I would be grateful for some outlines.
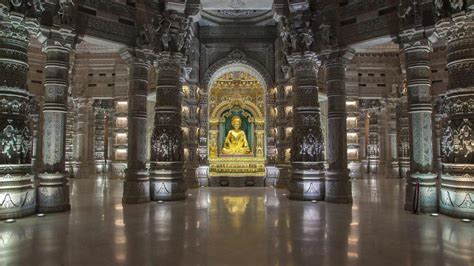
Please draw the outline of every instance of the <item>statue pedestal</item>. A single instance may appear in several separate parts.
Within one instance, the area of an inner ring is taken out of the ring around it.
[[[210,182],[209,182],[211,187],[263,187],[265,184],[265,177],[261,176],[212,176],[214,177],[210,177]]]

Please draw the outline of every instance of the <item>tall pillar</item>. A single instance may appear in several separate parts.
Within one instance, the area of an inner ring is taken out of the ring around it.
[[[68,175],[65,169],[65,153],[67,102],[69,81],[68,75],[69,69],[69,57],[71,48],[56,42],[52,41],[44,47],[46,53],[44,91],[44,99],[43,112],[44,116],[43,131],[43,167],[42,171],[39,175],[38,192],[38,212],[56,212],[65,211],[70,209]]]
[[[407,31],[401,36],[402,44],[402,52],[405,56],[408,96],[408,110],[410,141],[410,171],[407,179],[405,209],[413,211],[418,207],[418,210],[422,212],[435,212],[438,210],[437,187],[437,176],[433,170],[433,150],[432,127],[431,83],[431,72],[430,61],[431,45],[425,37],[423,31]],[[417,193],[417,184],[419,184],[419,193]],[[418,198],[418,202],[414,201]]]
[[[474,7],[474,3],[466,7],[467,13],[461,12],[454,15],[449,18],[438,23],[437,28],[445,28],[447,44],[448,58],[447,69],[448,67],[447,116],[442,138],[443,170],[441,178],[440,208],[442,213],[461,218],[474,218],[474,118],[474,30],[474,11],[468,8]]]
[[[77,98],[76,103],[76,121],[74,131],[75,134],[73,144],[74,148],[73,157],[74,161],[73,166],[73,176],[76,178],[87,178],[89,169],[88,168],[88,150],[87,139],[88,133],[88,119],[89,115],[88,113],[93,107],[89,104],[89,100],[85,98]]]
[[[387,158],[386,162],[391,164],[388,166],[387,177],[394,178],[399,178],[399,162],[397,144],[397,128],[396,123],[397,125],[396,107],[397,103],[393,101],[390,101],[387,106],[387,114],[388,118],[387,129],[387,153]]]
[[[181,109],[181,95],[183,76],[183,69],[187,60],[187,56],[191,41],[190,28],[192,21],[193,8],[189,6],[186,14],[176,6],[169,5],[167,10],[156,14],[156,20],[161,23],[153,23],[144,28],[153,28],[151,40],[159,40],[150,42],[150,38],[144,39],[144,46],[151,48],[155,52],[157,64],[157,72],[156,99],[154,127],[150,144],[150,194],[151,200],[182,200],[186,198],[186,186],[183,174],[183,133],[181,127],[182,118]],[[160,24],[166,20],[166,26]]]
[[[367,174],[379,174],[380,158],[380,146],[379,123],[379,109],[372,109],[372,111],[369,115],[368,123],[367,152]]]
[[[181,69],[184,64],[184,57],[179,54],[172,55],[164,52],[158,55],[158,71],[156,93],[155,119],[154,123],[155,127],[152,135],[151,146],[150,181],[150,194],[152,200],[180,200],[185,199],[186,186],[183,175],[183,136],[181,126],[181,99],[180,95],[181,87]]]
[[[10,12],[0,4],[0,123],[0,219],[15,218],[24,216],[35,212],[36,203],[33,182],[33,176],[31,175],[32,135],[30,131],[28,119],[30,106],[30,97],[27,88],[29,29],[29,22],[22,14]]]
[[[31,97],[30,100],[31,105],[31,109],[30,118],[31,122],[30,126],[32,130],[32,142],[31,159],[32,171],[35,176],[38,174],[40,160],[38,160],[38,152],[39,146],[38,148],[39,133],[40,113],[38,101],[33,98],[35,97]]]
[[[399,166],[399,178],[406,178],[408,175],[410,164],[409,140],[408,117],[408,103],[405,88],[402,91],[399,104],[397,107],[397,136],[398,134],[397,141],[398,150]]]
[[[317,73],[318,63],[313,53],[297,54],[288,55],[288,60],[293,70],[294,75],[293,92],[293,124],[291,151],[291,157],[292,173],[289,184],[290,199],[301,200],[320,200],[324,199],[325,193],[325,183],[324,179],[325,175],[324,162],[324,141],[321,129],[319,104],[318,99]]]
[[[138,56],[130,60],[130,77],[128,95],[128,145],[127,162],[128,164],[125,176],[123,195],[123,203],[129,204],[132,203],[142,203],[150,200],[150,184],[148,174],[146,167],[147,155],[146,149],[147,139],[147,105],[148,85],[149,71],[150,65]]]
[[[328,167],[326,172],[325,189],[325,200],[329,202],[342,203],[348,203],[352,202],[351,184],[349,180],[349,171],[347,165],[347,126],[346,117],[347,117],[346,106],[345,73],[347,65],[353,57],[353,51],[341,51],[333,51],[329,56],[328,60],[325,64],[326,70],[327,94],[328,98],[328,136],[328,149],[327,153]]]

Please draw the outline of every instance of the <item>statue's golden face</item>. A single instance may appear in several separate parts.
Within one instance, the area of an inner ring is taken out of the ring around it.
[[[241,125],[241,119],[239,117],[235,117],[233,118],[232,119],[232,126],[234,130],[236,130],[240,129]]]

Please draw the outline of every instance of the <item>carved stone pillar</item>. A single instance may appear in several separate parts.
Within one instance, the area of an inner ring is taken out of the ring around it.
[[[406,73],[407,77],[409,130],[410,132],[410,171],[407,179],[405,209],[413,211],[416,207],[422,212],[437,212],[438,208],[437,189],[437,176],[433,170],[433,150],[432,127],[431,83],[431,73],[430,60],[431,46],[427,39],[423,36],[423,32],[407,31],[401,36],[402,42],[402,51],[405,57]],[[417,183],[419,183],[419,193],[416,192]],[[418,202],[414,201],[418,198]]]
[[[152,135],[151,144],[150,181],[150,191],[151,199],[155,201],[160,200],[180,200],[185,199],[186,186],[183,175],[183,139],[181,125],[181,101],[180,97],[181,85],[181,69],[186,59],[180,54],[172,54],[163,52],[158,55],[158,71],[156,92],[155,127]]]
[[[317,72],[318,62],[313,53],[305,53],[304,55],[298,54],[294,54],[288,56],[288,60],[291,65],[294,74],[293,93],[293,118],[294,124],[292,134],[291,154],[292,174],[289,184],[290,199],[301,200],[324,200],[325,190],[324,149],[324,143],[320,121],[320,112],[318,100]]]
[[[32,137],[29,126],[28,117],[30,110],[30,96],[27,90],[29,30],[29,21],[22,15],[14,12],[10,13],[0,4],[0,123],[0,219],[15,218],[24,216],[35,212],[36,203],[33,182],[33,176],[31,175]]]
[[[441,21],[436,27],[446,28],[448,59],[447,67],[448,71],[447,110],[448,114],[443,132],[442,142],[443,164],[443,172],[441,178],[440,209],[442,213],[461,218],[474,218],[474,92],[474,30],[474,12],[471,8],[467,13],[458,13],[452,16],[449,21]]]
[[[88,119],[89,115],[88,112],[93,109],[89,103],[88,99],[84,98],[76,98],[76,122],[74,132],[74,151],[73,156],[74,160],[73,169],[73,174],[75,178],[87,178],[88,176],[88,152],[88,144],[87,146],[88,140],[87,136],[88,126]]]
[[[380,145],[379,122],[379,109],[372,109],[368,121],[368,134],[367,141],[368,139],[367,146],[367,174],[378,174],[379,170],[380,162]]]
[[[400,96],[400,100],[399,104],[397,108],[397,135],[398,133],[397,142],[398,147],[399,169],[399,178],[406,178],[408,174],[410,165],[409,139],[408,118],[408,103],[406,93],[405,93]]]
[[[38,101],[33,98],[35,97],[31,97],[30,99],[31,107],[30,119],[31,124],[30,126],[32,130],[32,140],[31,157],[32,171],[35,176],[38,174],[40,163],[39,165],[40,160],[38,160],[39,138],[39,133],[40,113]]]
[[[347,66],[353,55],[352,51],[335,51],[330,54],[328,60],[325,65],[326,69],[327,94],[328,98],[328,136],[328,149],[327,153],[328,167],[326,172],[325,189],[325,200],[329,202],[342,203],[348,203],[352,202],[351,184],[349,180],[349,171],[347,167],[347,125],[345,78],[345,71]]]
[[[68,87],[69,57],[71,49],[56,42],[52,42],[46,46],[45,50],[47,57],[45,64],[44,99],[43,111],[44,115],[43,132],[43,169],[39,176],[38,193],[38,212],[56,212],[65,211],[70,209],[68,175],[65,169],[65,140]]]
[[[146,166],[146,161],[147,111],[148,79],[150,65],[139,58],[134,58],[130,65],[130,76],[128,96],[128,147],[127,160],[128,166],[125,174],[125,178],[123,196],[123,203],[140,203],[150,201],[150,184]]]

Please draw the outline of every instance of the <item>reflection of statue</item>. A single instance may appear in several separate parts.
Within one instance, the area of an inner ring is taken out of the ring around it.
[[[241,118],[238,116],[233,116],[231,122],[232,120],[232,128],[228,133],[225,139],[224,146],[222,150],[222,154],[250,154],[251,152],[248,143],[246,135],[244,131],[240,129],[241,125]]]

